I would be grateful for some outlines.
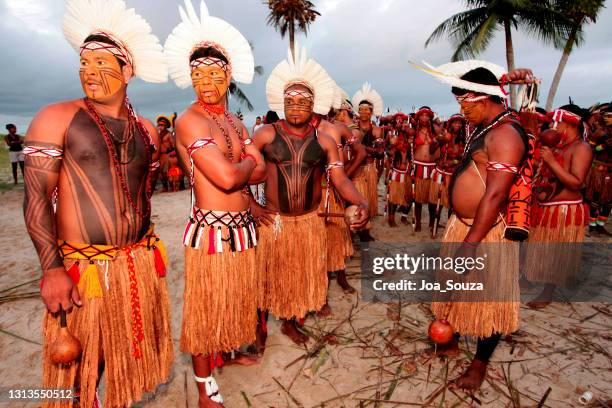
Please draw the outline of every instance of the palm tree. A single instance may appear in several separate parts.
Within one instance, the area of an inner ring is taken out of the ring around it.
[[[246,95],[238,85],[235,81],[231,80],[228,91],[230,96],[235,97],[238,103],[243,106],[249,111],[253,111],[254,107]],[[263,66],[255,66],[255,76],[262,76],[264,72]]]
[[[568,36],[563,37],[561,42],[557,44],[558,48],[563,48],[563,52],[553,79],[548,95],[546,105],[546,110],[551,110],[553,106],[554,101],[562,75],[570,55],[574,48],[580,46],[583,42],[583,25],[590,23],[595,23],[598,14],[604,7],[605,0],[557,0],[557,6],[560,11],[566,15],[571,22],[571,29]]]
[[[228,96],[232,96],[236,98],[239,105],[245,106],[248,111],[253,111],[254,107],[246,95],[238,85],[235,81],[232,80],[228,89],[229,93]],[[263,75],[264,71],[263,67],[258,65],[254,67],[255,76],[259,77]],[[255,50],[253,45],[249,40],[249,44],[252,50]]]
[[[295,34],[296,28],[300,31],[307,35],[309,25],[314,22],[317,17],[321,14],[315,10],[315,6],[311,1],[305,0],[264,0],[264,4],[267,4],[270,10],[267,20],[267,24],[273,27],[280,32],[282,39],[289,32],[290,48],[293,56],[295,45]]]
[[[455,43],[456,49],[452,57],[453,61],[474,57],[486,49],[494,37],[497,30],[503,27],[505,38],[507,67],[508,71],[515,69],[515,61],[512,34],[512,29],[522,29],[538,38],[545,43],[554,43],[568,31],[569,22],[559,11],[555,9],[552,0],[464,0],[467,10],[454,15],[443,22],[437,27],[426,41],[425,47],[446,35]],[[511,101],[515,107],[515,92],[512,88]]]

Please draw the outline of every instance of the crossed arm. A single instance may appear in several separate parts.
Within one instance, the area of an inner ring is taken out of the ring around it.
[[[252,179],[265,178],[265,164],[259,151],[252,145],[248,145],[244,148],[247,155],[240,163],[231,163],[214,142],[207,146],[193,152],[192,157],[195,167],[213,184],[221,190],[230,191],[241,188]],[[198,122],[194,125],[194,119],[186,115],[177,121],[176,131],[179,148],[189,158],[188,147],[198,140],[207,139],[214,139],[211,131],[202,133],[203,126]]]

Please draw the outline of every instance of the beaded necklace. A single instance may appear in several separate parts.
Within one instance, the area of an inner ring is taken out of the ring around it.
[[[92,103],[88,98],[84,98],[83,101],[93,119],[96,123],[104,139],[108,149],[112,164],[126,198],[132,208],[140,217],[144,219],[150,214],[151,184],[151,171],[147,172],[145,184],[145,190],[146,198],[145,209],[143,212],[136,204],[128,187],[128,184],[121,170],[121,166],[111,137],[111,133],[106,124],[96,110]],[[138,127],[145,146],[147,157],[147,168],[151,163],[151,147],[152,143],[149,135],[146,129],[137,117],[127,97],[124,102],[128,112],[128,122],[125,126],[130,126],[135,123]]]
[[[468,154],[471,154],[471,149],[472,145],[482,137],[488,133],[491,129],[499,125],[502,120],[511,115],[512,115],[512,111],[505,111],[499,115],[488,125],[481,130],[475,133],[468,135],[466,139],[465,148],[463,155],[464,160]]]
[[[231,117],[231,116],[224,107],[222,111],[216,107],[220,106],[222,105],[210,105],[206,104],[200,100],[198,100],[198,104],[203,110],[209,114],[222,134],[226,142],[228,150],[228,156],[227,156],[230,161],[233,161],[234,156],[233,147],[233,143],[231,137],[222,125],[219,120],[216,116],[217,115],[222,113],[226,118],[232,128],[233,128],[237,135],[241,145],[241,154],[244,155],[245,153],[245,144],[242,137],[242,132],[238,128]]]

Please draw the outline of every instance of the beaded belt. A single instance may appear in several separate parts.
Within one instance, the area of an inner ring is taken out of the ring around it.
[[[223,241],[228,242],[232,252],[239,252],[244,251],[257,245],[255,222],[250,210],[236,212],[214,211],[201,209],[194,207],[192,214],[187,223],[183,237],[183,245],[199,249],[203,237],[208,233],[208,253],[211,254],[223,252]]]

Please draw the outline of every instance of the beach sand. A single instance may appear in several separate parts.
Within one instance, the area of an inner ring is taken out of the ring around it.
[[[427,304],[388,304],[363,302],[357,295],[345,295],[334,281],[330,286],[330,304],[334,314],[327,318],[308,317],[305,328],[321,338],[337,327],[335,332],[319,343],[311,339],[306,348],[296,346],[280,333],[280,323],[271,317],[266,353],[260,363],[251,367],[227,366],[215,373],[226,407],[342,407],[377,406],[375,400],[395,401],[377,405],[382,407],[419,406],[457,407],[470,405],[492,407],[535,407],[551,387],[543,407],[577,407],[580,393],[589,390],[602,401],[612,398],[611,364],[612,336],[609,304],[596,303],[554,304],[542,311],[534,311],[522,306],[520,332],[501,342],[493,357],[487,381],[473,399],[460,391],[442,388],[443,380],[458,377],[475,350],[475,341],[462,340],[460,357],[448,360],[429,356],[422,352],[430,347],[426,333],[431,316]],[[182,278],[183,250],[180,240],[189,205],[189,192],[156,194],[153,198],[153,218],[158,233],[166,243],[169,255],[168,282],[172,306],[172,325],[176,356],[170,381],[135,406],[152,407],[197,407],[197,391],[192,376],[190,356],[180,353],[178,344],[182,309]],[[0,387],[3,391],[0,406],[19,407],[38,407],[40,403],[6,402],[6,389],[39,388],[41,379],[41,324],[44,307],[39,297],[2,303],[0,310]],[[2,258],[0,290],[37,278],[40,274],[38,261],[24,224],[22,213],[23,190],[20,186],[0,193],[2,212],[0,219]],[[395,242],[431,240],[427,231],[414,235],[409,225],[390,229],[379,216],[374,222],[373,236],[380,240]],[[346,268],[352,283],[359,290],[359,251]],[[39,283],[35,282],[15,290],[20,293],[37,292]],[[316,344],[319,350],[312,358],[294,361],[314,349]],[[427,230],[427,219],[422,224]]]

